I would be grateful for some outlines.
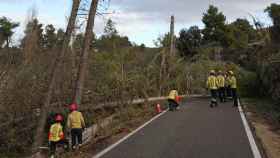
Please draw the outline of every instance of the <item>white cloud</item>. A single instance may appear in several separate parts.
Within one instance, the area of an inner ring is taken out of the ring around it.
[[[117,23],[117,29],[119,30],[120,34],[129,36],[133,41],[137,41],[139,43],[145,43],[150,46],[153,45],[153,41],[159,34],[163,34],[168,31],[169,27],[170,16],[173,14],[176,18],[176,32],[178,33],[181,28],[190,26],[191,25],[198,25],[202,27],[203,25],[201,21],[203,13],[207,10],[210,2],[218,7],[227,17],[228,21],[232,21],[237,18],[249,18],[249,13],[258,16],[263,22],[268,22],[268,18],[263,14],[263,10],[271,3],[279,3],[279,0],[203,0],[143,0],[139,1],[133,0],[111,0],[111,9],[107,12],[116,11],[115,14],[105,16],[105,20],[103,17],[97,17],[95,28],[96,34],[102,34],[104,25],[106,23],[106,19],[111,18]],[[32,5],[36,4],[38,11],[38,17],[41,22],[45,24],[51,23],[58,27],[65,27],[66,17],[69,13],[69,9],[71,4],[71,0],[0,0],[0,4],[3,4],[12,6],[24,4],[30,8]],[[6,15],[16,21],[24,22],[27,8],[24,13],[13,10],[2,14],[0,10],[0,15]],[[54,1],[56,5],[53,5]]]
[[[171,14],[175,15],[176,21],[176,32],[178,33],[181,28],[185,27],[189,27],[191,25],[199,25],[201,28],[203,25],[201,21],[203,14],[209,6],[210,2],[216,6],[226,15],[228,22],[230,22],[238,18],[250,18],[249,14],[259,17],[260,20],[264,22],[269,22],[268,18],[264,15],[263,11],[266,7],[272,3],[279,3],[279,0],[236,0],[232,1],[226,0],[160,0],[143,0],[139,1],[129,0],[112,0],[112,9],[117,11],[116,15],[112,15],[110,16],[113,20],[117,22],[117,26],[121,33],[126,34],[130,37],[136,34],[139,35],[138,31],[139,32],[149,32],[151,38],[155,38],[159,33],[163,34],[168,31],[170,18]],[[147,44],[152,46],[152,41]]]

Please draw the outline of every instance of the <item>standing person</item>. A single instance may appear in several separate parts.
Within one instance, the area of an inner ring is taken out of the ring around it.
[[[178,91],[176,90],[171,90],[168,97],[169,109],[170,111],[174,111],[174,110],[179,108],[179,105],[177,101],[178,93]]]
[[[228,99],[226,98],[231,98],[232,97],[230,83],[230,76],[229,72],[226,72],[225,79],[225,85],[226,97],[224,98]]]
[[[72,148],[73,150],[77,148],[76,146],[81,147],[82,143],[83,137],[82,138],[84,128],[86,127],[85,124],[85,122],[82,113],[76,110],[78,109],[77,104],[74,103],[70,105],[70,110],[71,112],[68,117],[67,124],[68,127],[71,131]]]
[[[219,71],[217,78],[217,84],[219,96],[220,102],[225,102],[225,78],[222,71]]]
[[[210,71],[210,76],[208,78],[206,83],[207,89],[209,89],[211,93],[211,101],[210,106],[212,109],[215,105],[216,108],[218,106],[217,97],[217,79],[215,75],[215,71],[213,70]]]
[[[234,77],[234,73],[233,71],[229,71],[230,76],[229,81],[230,86],[231,90],[232,98],[233,96],[234,105],[233,105],[234,107],[238,107],[238,101],[237,86],[237,81],[235,75]]]
[[[62,128],[61,122],[63,121],[63,117],[61,115],[57,115],[55,118],[55,123],[52,125],[51,125],[48,138],[49,140],[50,148],[50,152],[51,158],[54,158],[55,156],[56,148],[58,144],[64,145],[64,147],[67,151],[69,147],[69,143],[64,137],[63,126]]]

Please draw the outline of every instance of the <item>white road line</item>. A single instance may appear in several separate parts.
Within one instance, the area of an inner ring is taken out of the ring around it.
[[[145,127],[149,124],[151,123],[158,118],[167,112],[169,110],[166,110],[164,111],[160,114],[154,117],[150,120],[135,130],[120,140],[114,144],[110,146],[96,155],[92,157],[95,158],[100,158],[107,153],[113,149],[126,140],[132,136]]]
[[[248,122],[246,118],[243,110],[240,104],[240,102],[238,99],[238,106],[239,112],[241,116],[243,124],[245,128],[246,133],[249,140],[250,146],[254,156],[254,158],[262,158],[262,157],[258,148],[255,141],[254,137],[250,128],[248,124]]]

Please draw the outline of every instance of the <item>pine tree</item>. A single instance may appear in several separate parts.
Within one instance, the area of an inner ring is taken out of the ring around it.
[[[225,15],[221,12],[219,12],[218,8],[212,5],[210,5],[209,10],[208,8],[207,13],[204,13],[203,18],[202,20],[205,25],[205,29],[202,32],[204,36],[203,37],[205,42],[217,42],[222,43],[225,37],[226,27],[226,23],[225,25],[226,19]]]
[[[105,36],[110,38],[117,35],[118,33],[116,29],[115,24],[110,18],[107,22],[107,23],[104,29]]]
[[[57,40],[56,30],[53,25],[47,25],[45,28],[45,33],[43,37],[44,37],[44,42],[43,44],[44,48],[50,49],[51,48],[55,47]]]
[[[264,10],[266,11],[264,12],[267,12],[272,20],[273,24],[273,26],[271,32],[272,39],[276,42],[280,42],[280,4],[274,4],[276,3],[272,4]]]
[[[19,23],[12,22],[12,21],[5,17],[1,17],[3,18],[0,18],[0,48],[6,41],[6,47],[9,47],[12,35],[14,34],[14,31],[13,30],[19,26]]]

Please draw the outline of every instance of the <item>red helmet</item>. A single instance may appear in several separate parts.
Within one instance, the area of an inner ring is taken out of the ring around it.
[[[63,119],[62,115],[57,115],[55,119],[55,121],[63,121]]]
[[[76,111],[78,108],[77,104],[75,103],[74,103],[70,105],[70,111]]]

